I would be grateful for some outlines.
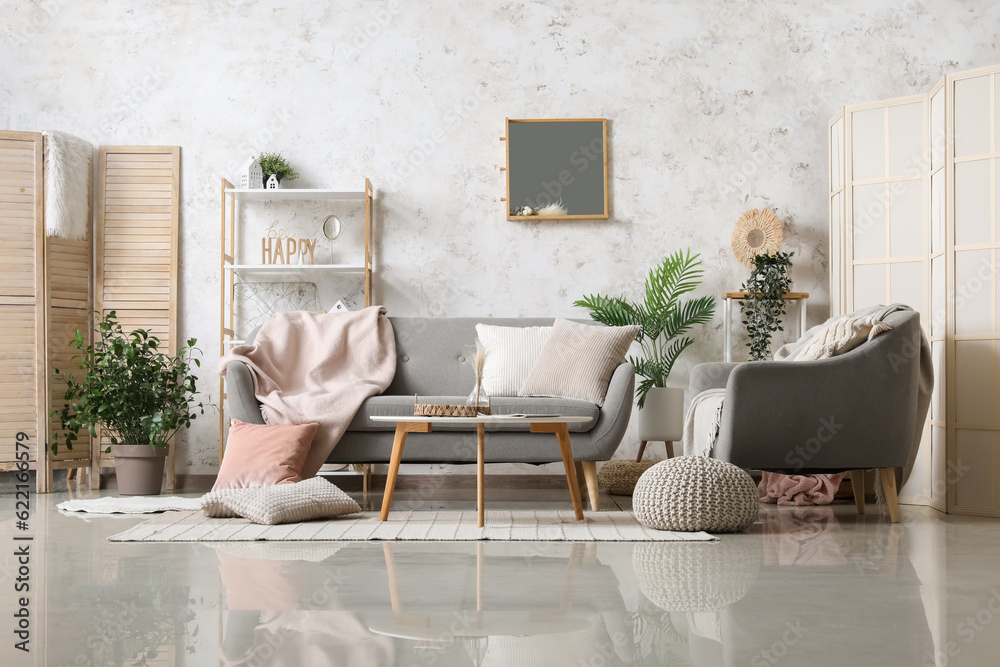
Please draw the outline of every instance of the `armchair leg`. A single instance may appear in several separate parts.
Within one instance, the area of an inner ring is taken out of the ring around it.
[[[578,461],[576,464],[578,479],[582,477],[585,482],[591,511],[599,511],[597,470],[596,461]]]
[[[855,503],[858,515],[865,515],[865,499],[864,495],[865,491],[865,471],[862,469],[851,470],[850,475]]]
[[[883,468],[878,470],[884,496],[889,509],[890,518],[893,523],[900,523],[900,512],[896,488],[895,470],[891,468]]]
[[[644,441],[640,441],[640,444],[636,460],[637,463],[641,462],[644,452],[646,447],[647,441],[643,440]]]
[[[671,441],[665,441],[665,447],[667,459],[670,459],[674,457],[674,443]]]

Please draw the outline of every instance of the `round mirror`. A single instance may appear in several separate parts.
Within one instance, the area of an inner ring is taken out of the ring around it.
[[[329,215],[323,220],[322,230],[325,237],[331,241],[336,240],[341,235],[343,228],[342,223],[338,217],[334,215]]]

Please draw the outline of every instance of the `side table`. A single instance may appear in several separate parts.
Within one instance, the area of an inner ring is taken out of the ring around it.
[[[748,293],[744,291],[728,292],[723,295],[724,344],[724,362],[731,362],[732,314],[732,302],[745,299]],[[797,334],[796,338],[800,338],[806,329],[807,303],[810,294],[806,292],[787,292],[783,298],[787,301],[794,301],[798,303],[797,314]]]

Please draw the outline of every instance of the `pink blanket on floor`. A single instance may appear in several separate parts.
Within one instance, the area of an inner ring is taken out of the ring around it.
[[[302,479],[315,476],[344,433],[365,399],[383,392],[393,380],[396,364],[394,335],[384,307],[374,306],[357,312],[317,313],[302,311],[281,312],[265,321],[251,345],[236,346],[219,361],[219,372],[224,375],[230,362],[240,361],[248,365],[254,379],[255,394],[261,404],[265,421],[270,424],[295,424],[317,421],[320,425],[302,471]]]
[[[765,503],[776,503],[780,505],[826,505],[832,502],[843,478],[843,473],[828,475],[786,475],[764,471],[758,489],[760,500]]]

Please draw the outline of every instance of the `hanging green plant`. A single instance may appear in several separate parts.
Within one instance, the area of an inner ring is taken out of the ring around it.
[[[770,359],[772,334],[777,331],[783,331],[780,318],[787,313],[784,295],[790,291],[791,280],[789,274],[792,263],[790,258],[794,253],[775,252],[771,254],[758,254],[753,259],[753,268],[747,281],[740,287],[747,295],[741,300],[742,320],[750,340],[747,345],[750,351],[749,361],[762,361]]]

